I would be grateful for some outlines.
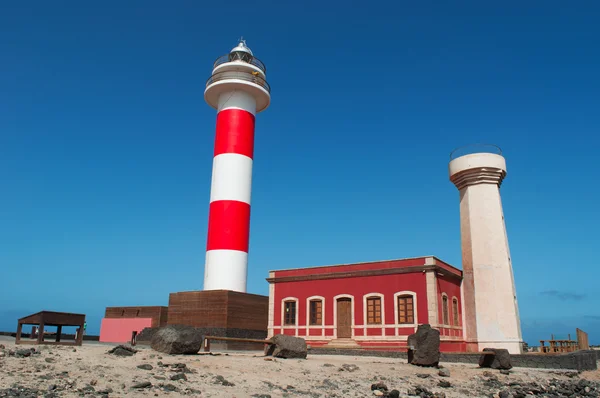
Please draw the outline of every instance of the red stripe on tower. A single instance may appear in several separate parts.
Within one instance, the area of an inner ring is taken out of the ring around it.
[[[254,143],[254,136],[255,118],[253,114],[245,110],[237,109],[227,109],[219,112],[217,116],[216,136],[215,141],[214,156],[224,153],[235,153],[247,156],[253,159]]]
[[[270,88],[266,82],[264,65],[252,55],[251,51],[242,42],[227,55],[218,59],[215,64],[212,76],[208,81],[205,96],[207,103],[218,110],[216,128],[209,215],[204,285],[205,290],[223,289],[245,292],[246,288],[249,241],[252,172],[254,145],[255,114],[265,109],[270,104]]]
[[[232,200],[221,200],[210,203],[207,250],[236,250],[248,253],[249,238],[250,204]]]

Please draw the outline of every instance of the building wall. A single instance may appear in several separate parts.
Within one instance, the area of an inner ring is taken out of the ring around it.
[[[364,347],[378,348],[405,347],[408,335],[414,333],[418,324],[430,324],[441,331],[441,350],[447,352],[463,352],[465,348],[462,332],[461,271],[434,257],[423,257],[413,259],[399,260],[275,271],[270,272],[269,336],[281,333],[305,338],[313,346],[322,346],[337,338],[336,299],[342,297],[352,298],[352,329],[351,338]],[[401,294],[412,294],[415,307],[415,322],[410,325],[397,324],[397,296]],[[382,298],[382,325],[367,325],[366,298],[372,294]],[[323,325],[309,325],[309,302],[313,299],[321,299],[323,303]],[[296,325],[284,325],[284,301],[296,301]],[[448,324],[443,324],[443,296],[448,296]],[[458,306],[458,323],[454,324],[453,298]]]
[[[173,324],[186,325],[200,328],[205,327],[226,328],[227,324],[227,291],[223,290],[217,290],[213,291],[194,291],[171,293],[169,296],[169,307],[168,324]]]
[[[145,327],[152,327],[152,318],[102,318],[99,342],[122,343],[131,342],[132,334],[135,330],[139,334]]]
[[[306,281],[286,282],[277,283],[275,287],[274,306],[274,317],[273,334],[282,333],[304,337],[308,340],[317,340],[336,337],[336,299],[340,297],[348,297],[352,299],[353,324],[352,335],[357,340],[382,340],[389,337],[407,336],[415,331],[417,323],[410,325],[400,325],[396,324],[395,294],[403,292],[413,294],[416,312],[415,316],[418,323],[427,323],[427,308],[425,275],[421,273],[408,273],[410,274],[388,275]],[[372,294],[381,295],[382,299],[382,325],[365,325],[365,297]],[[323,297],[323,312],[324,326],[308,326],[308,303],[310,298]],[[297,309],[296,326],[289,326],[283,325],[283,300],[297,299]]]
[[[107,307],[105,311],[105,318],[118,319],[150,318],[152,319],[152,327],[159,327],[167,324],[168,308],[164,306],[130,306],[126,307]]]
[[[436,280],[438,305],[438,325],[434,326],[440,331],[440,336],[441,340],[440,349],[443,352],[466,352],[466,345],[464,339],[462,321],[463,311],[462,307],[461,284],[461,280],[455,277],[443,276],[438,276]],[[443,310],[443,296],[448,297],[448,323],[444,325]],[[456,299],[458,310],[456,318],[453,302]]]
[[[460,280],[442,277],[437,277],[437,284],[438,312],[438,319],[439,323],[437,327],[440,331],[441,336],[459,338],[457,339],[462,339],[462,309]],[[447,309],[448,318],[447,323],[444,323],[444,314],[443,297],[447,297],[448,308]],[[458,316],[455,318],[455,309],[453,303],[455,299],[458,307]]]
[[[266,296],[243,293],[232,291],[228,291],[228,298],[227,328],[251,330],[266,332],[268,324],[268,297]]]

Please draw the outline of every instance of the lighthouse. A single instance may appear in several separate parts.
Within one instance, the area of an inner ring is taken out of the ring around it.
[[[240,43],[227,54],[220,57],[214,62],[212,73],[206,84],[204,95],[206,103],[217,111],[212,174],[204,280],[204,290],[228,290],[246,293],[250,222],[252,173],[254,149],[255,116],[266,109],[270,103],[270,87],[266,80],[266,67],[253,53],[242,39]]]
[[[463,269],[463,322],[465,330],[465,339],[468,351],[479,351],[485,348],[505,348],[512,354],[522,353],[522,337],[512,265],[500,193],[500,187],[506,175],[506,162],[499,148],[491,145],[480,145],[475,152],[452,158],[449,164],[450,180],[460,192],[460,223]]]

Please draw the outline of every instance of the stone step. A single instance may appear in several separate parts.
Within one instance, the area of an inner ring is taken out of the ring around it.
[[[337,339],[331,340],[327,345],[326,343],[325,347],[332,348],[360,348],[361,346],[355,341],[351,339],[347,339],[346,338],[342,339]]]

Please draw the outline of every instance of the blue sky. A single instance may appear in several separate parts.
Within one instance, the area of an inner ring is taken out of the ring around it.
[[[458,193],[447,177],[447,161],[452,148],[476,142],[492,142],[502,147],[509,167],[502,194],[525,339],[531,344],[554,335],[574,334],[576,326],[589,332],[591,341],[600,344],[600,312],[597,299],[598,187],[600,103],[598,2],[377,2],[161,2],[151,0],[122,2],[16,2],[4,4],[0,17],[0,265],[0,330],[14,330],[18,317],[43,309],[87,313],[90,333],[97,332],[106,305],[167,305],[169,292],[202,289],[215,118],[215,111],[203,102],[203,89],[215,57],[227,53],[243,34],[256,56],[267,65],[273,105],[257,117],[254,166],[248,291],[268,295],[267,270],[274,269],[432,255],[461,267]]]

